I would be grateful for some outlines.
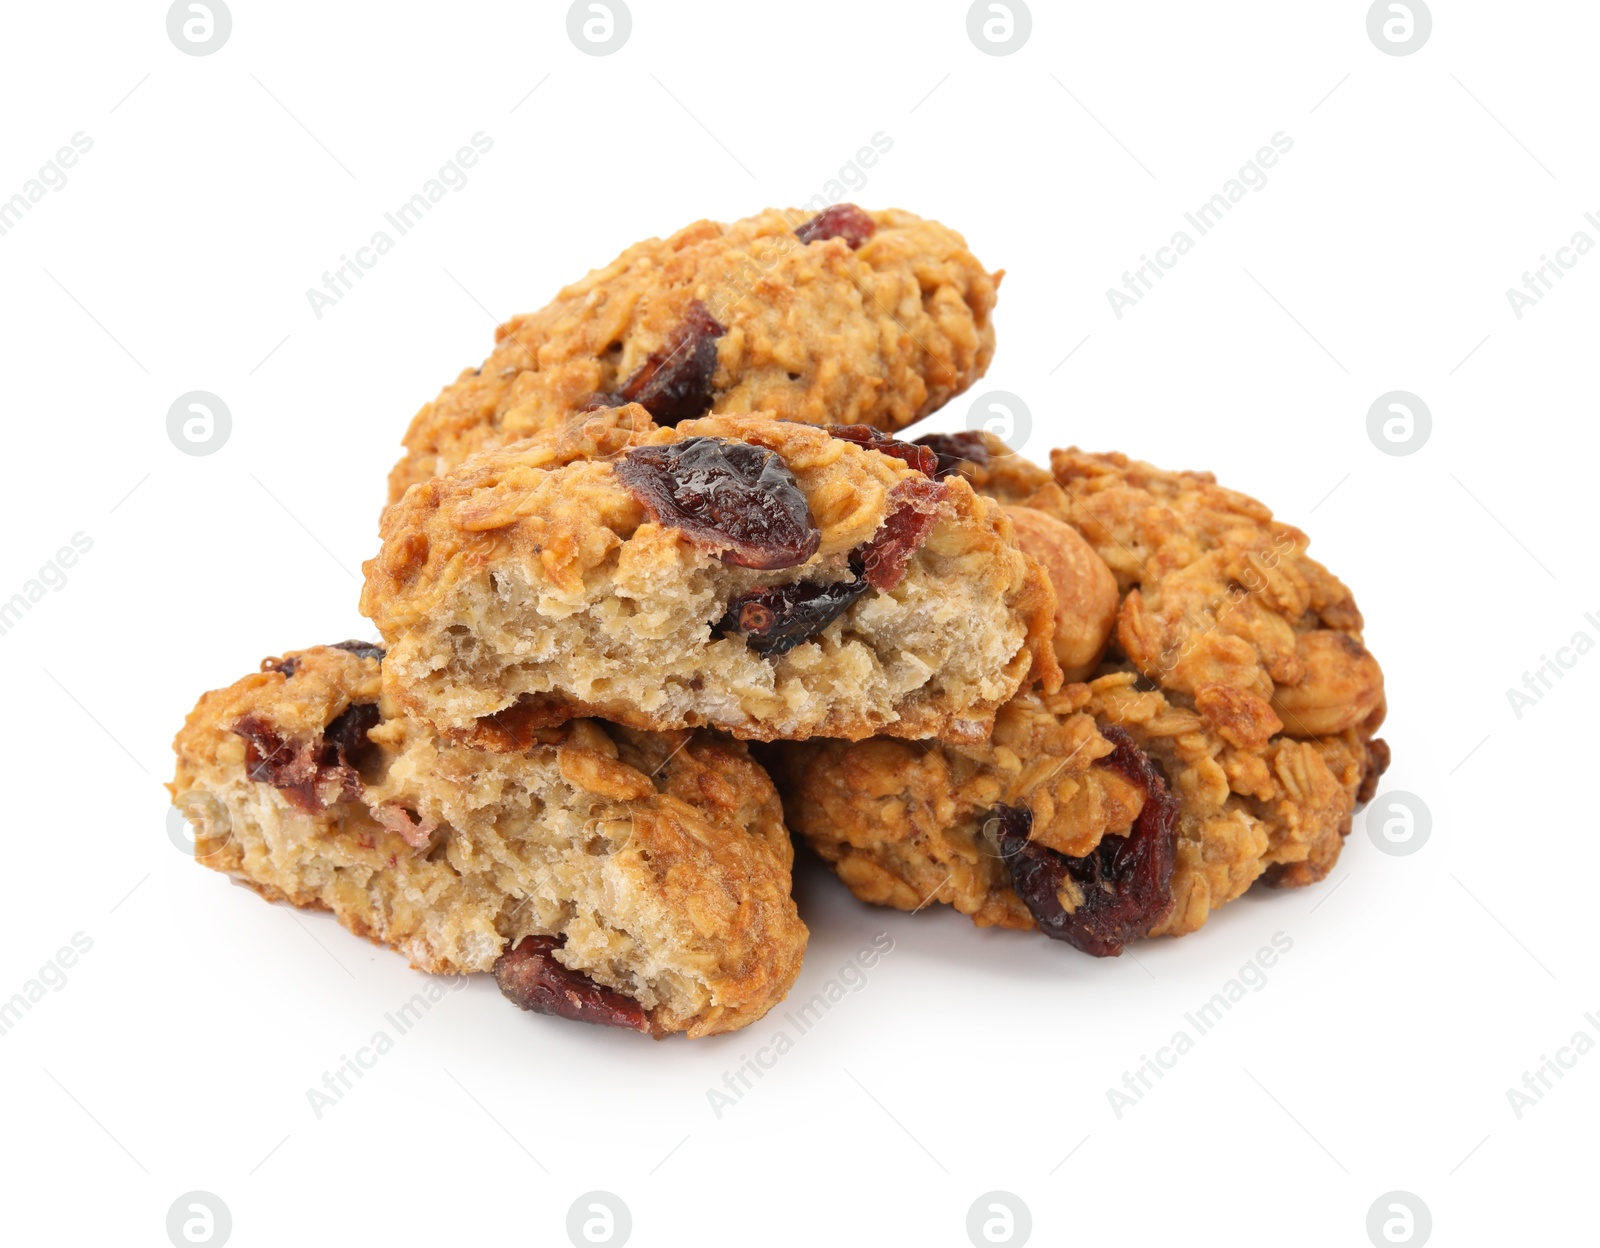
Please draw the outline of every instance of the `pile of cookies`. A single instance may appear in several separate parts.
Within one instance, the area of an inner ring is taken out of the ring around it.
[[[911,214],[836,205],[813,217],[776,209],[728,226],[705,222],[631,248],[536,312],[500,326],[494,351],[419,412],[407,433],[360,603],[383,639],[286,652],[228,688],[204,695],[178,735],[174,802],[196,826],[196,858],[272,899],[322,909],[432,973],[489,972],[522,1008],[654,1034],[707,1035],[749,1025],[780,1000],[798,975],[807,935],[790,893],[794,832],[864,901],[910,910],[947,903],[981,924],[1037,931],[1099,957],[1146,936],[1187,934],[1255,883],[1296,887],[1323,879],[1387,763],[1382,673],[1361,642],[1362,619],[1346,587],[1306,554],[1307,537],[1206,474],[1167,472],[1119,455],[1056,449],[1045,468],[985,432],[894,437],[971,385],[990,364],[997,284],[954,231]]]

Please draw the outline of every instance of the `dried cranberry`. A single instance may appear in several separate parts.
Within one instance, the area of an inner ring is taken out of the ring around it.
[[[900,441],[870,426],[862,425],[833,426],[828,430],[833,436],[891,456],[898,459],[931,478],[935,476],[938,466],[938,459],[934,452],[923,446]]]
[[[877,227],[871,216],[853,203],[841,203],[830,207],[804,223],[795,230],[796,237],[803,243],[839,238],[844,239],[852,251],[856,250],[874,234]]]
[[[342,642],[332,644],[330,648],[341,650],[364,659],[375,659],[381,662],[386,656],[386,650],[379,645],[358,640],[347,640]]]
[[[731,600],[726,614],[713,628],[718,633],[743,633],[750,649],[770,657],[781,656],[820,632],[871,588],[865,579],[823,584],[801,582],[749,591]]]
[[[936,477],[941,480],[959,471],[964,462],[980,467],[986,466],[991,460],[989,449],[983,435],[975,431],[964,431],[951,434],[929,434],[915,440],[918,445],[930,449],[935,454],[937,461]]]
[[[881,591],[891,590],[901,581],[911,558],[924,542],[938,518],[939,507],[946,495],[946,487],[941,483],[923,478],[907,477],[894,487],[889,496],[891,510],[876,534],[857,554],[867,583]]]
[[[324,729],[322,748],[318,756],[319,764],[329,768],[358,766],[369,745],[368,734],[381,720],[379,708],[376,704],[352,704]]]
[[[699,299],[691,301],[686,321],[673,332],[662,350],[651,353],[637,371],[612,395],[594,395],[585,410],[634,402],[641,404],[658,424],[668,427],[706,414],[714,402],[713,379],[719,362],[715,341],[727,332]]]
[[[807,561],[820,545],[820,532],[811,520],[808,504],[792,472],[776,453],[761,447],[721,438],[695,437],[677,443],[633,448],[617,461],[614,473],[657,523],[682,529],[687,538],[733,565],[768,570],[796,566]]]
[[[294,756],[283,737],[269,724],[257,715],[249,714],[242,717],[232,725],[231,731],[245,739],[247,776],[253,781],[268,783],[280,788],[287,786],[279,781],[289,780],[286,770]]]
[[[563,966],[552,955],[565,943],[564,938],[529,935],[497,959],[491,969],[504,996],[523,1009],[592,1024],[649,1032],[652,1027],[642,1007],[633,999],[601,985],[583,973]]]
[[[997,840],[1016,889],[1043,932],[1096,957],[1120,955],[1125,942],[1145,935],[1172,910],[1171,880],[1176,850],[1178,805],[1159,772],[1123,729],[1109,724],[1099,730],[1116,748],[1097,764],[1115,771],[1145,790],[1145,803],[1128,836],[1105,836],[1091,855],[1071,858],[1029,840],[1033,813],[1025,807],[996,806],[992,815]],[[1083,898],[1073,911],[1066,911],[1059,897],[1070,878]]]
[[[327,801],[351,800],[361,795],[362,783],[359,769],[371,747],[366,734],[380,721],[379,708],[374,704],[352,705],[333,720],[316,740],[298,742],[286,739],[273,726],[254,714],[241,717],[231,729],[246,740],[246,766],[249,779],[278,788],[298,808],[312,815],[324,809]]]

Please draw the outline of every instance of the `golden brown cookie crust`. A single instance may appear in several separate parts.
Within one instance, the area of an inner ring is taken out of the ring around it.
[[[1159,767],[1179,805],[1172,910],[1149,935],[1181,935],[1198,929],[1215,909],[1236,898],[1262,877],[1275,886],[1299,886],[1321,880],[1336,860],[1363,780],[1371,771],[1366,744],[1355,731],[1308,742],[1280,735],[1256,746],[1236,746],[1216,734],[1198,713],[1172,704],[1158,691],[1139,689],[1136,672],[1110,671],[1091,682],[1067,685],[1053,695],[1023,693],[1001,710],[993,739],[979,746],[887,740],[776,743],[768,748],[790,823],[863,901],[913,911],[934,903],[949,904],[981,925],[1031,929],[1037,925],[1015,890],[990,825],[996,805],[1026,806],[1034,816],[1031,839],[1070,857],[1087,857],[1105,836],[1125,836],[1144,804],[1143,794],[1116,773],[1093,765],[1113,749],[1098,728],[1120,726]]]
[[[1323,880],[1336,861],[1355,808],[1371,798],[1390,753],[1373,735],[1383,714],[1381,673],[1360,642],[1361,617],[1343,584],[1305,555],[1305,535],[1274,522],[1268,509],[1198,473],[1167,473],[1119,456],[1056,451],[1054,478],[987,435],[968,443],[961,475],[991,497],[1075,527],[1113,570],[1122,592],[1111,653],[1093,680],[1048,693],[1024,691],[997,715],[995,734],[984,743],[812,742],[771,746],[791,823],[862,900],[912,910],[935,901],[952,905],[982,925],[1035,927],[999,853],[991,822],[996,804],[1029,807],[1033,839],[1071,857],[1083,857],[1106,835],[1122,835],[1142,807],[1142,794],[1093,763],[1113,749],[1099,730],[1119,727],[1157,765],[1179,805],[1172,910],[1149,934],[1184,935],[1257,881],[1284,888]],[[1195,603],[1197,594],[1224,605],[1207,617],[1164,608]],[[1146,644],[1155,619],[1178,661]],[[1065,592],[1073,630],[1084,627],[1082,598]]]
[[[1074,449],[1052,451],[1053,482],[1028,501],[1077,527],[1113,571],[1123,593],[1116,630],[1119,647],[1138,671],[1167,690],[1188,695],[1202,705],[1210,687],[1222,686],[1257,720],[1277,716],[1285,733],[1307,740],[1360,728],[1369,738],[1381,724],[1384,710],[1382,672],[1362,642],[1362,617],[1348,588],[1306,552],[1308,537],[1250,497],[1218,485],[1210,473],[1167,472],[1117,454],[1090,454]]]
[[[990,739],[969,745],[886,739],[774,743],[765,750],[784,796],[790,823],[863,901],[914,911],[936,902],[951,905],[980,925],[1030,929],[1036,924],[1013,888],[989,822],[996,805],[1025,806],[1033,813],[1033,839],[1072,856],[1088,855],[1108,832],[1126,833],[1142,806],[1142,795],[1117,774],[1093,765],[1113,750],[1088,715],[1071,708],[1079,686],[1067,686],[1053,696],[1024,691],[1002,708]]]
[[[807,936],[790,896],[791,849],[775,790],[741,745],[702,731],[655,735],[584,720],[545,730],[519,754],[491,754],[446,742],[381,702],[380,662],[342,650],[319,646],[269,661],[266,669],[202,697],[175,741],[174,801],[197,824],[196,859],[275,900],[332,911],[346,928],[405,953],[417,967],[436,974],[488,971],[500,954],[528,935],[563,938],[557,961],[640,1004],[653,1031],[706,1035],[748,1025],[779,1001],[797,976]],[[377,706],[356,782],[320,784],[312,800],[251,775],[241,723],[282,739],[281,760],[324,743],[324,732],[352,707]]]
[[[1121,723],[1166,766],[1180,774],[1187,819],[1208,821],[1210,840],[1241,839],[1237,853],[1215,855],[1217,861],[1247,861],[1242,815],[1255,817],[1268,841],[1259,869],[1268,884],[1298,887],[1324,878],[1336,860],[1357,799],[1365,801],[1388,761],[1388,746],[1373,739],[1386,714],[1382,671],[1362,640],[1363,618],[1347,586],[1307,553],[1309,538],[1251,497],[1219,485],[1210,473],[1166,471],[1118,454],[1091,454],[1073,448],[1051,452],[1051,479],[1027,501],[1078,528],[1111,568],[1123,593],[1114,647],[1133,669],[1158,687],[1166,709],[1155,713],[1131,687],[1101,696],[1101,721]],[[1232,869],[1197,872],[1187,903],[1181,895],[1167,930],[1187,930],[1254,879]],[[1207,835],[1186,834],[1189,845],[1208,845]]]
[[[999,277],[981,266],[955,231],[898,209],[870,213],[877,230],[855,251],[841,238],[801,243],[794,232],[811,214],[776,208],[728,226],[703,220],[665,239],[647,239],[560,293],[548,307],[499,326],[494,351],[480,368],[467,371],[415,416],[405,437],[406,453],[390,475],[390,500],[475,453],[536,434],[622,382],[671,341],[698,302],[727,330],[717,341],[712,413],[771,410],[784,418],[818,425],[863,423],[893,431],[937,409],[985,373],[994,348],[992,314]]]
[[[896,586],[867,594],[815,636],[782,656],[762,656],[737,637],[711,633],[733,597],[764,586],[853,580],[852,558],[883,529],[906,487],[932,484],[906,462],[811,426],[754,415],[719,416],[643,432],[648,419],[635,407],[599,415],[597,433],[563,428],[480,456],[410,492],[384,515],[382,551],[367,564],[362,606],[389,644],[385,687],[399,707],[460,738],[501,749],[529,726],[590,714],[651,731],[710,725],[753,740],[824,735],[856,739],[876,734],[982,740],[997,710],[1030,675],[1049,686],[1060,682],[1051,644],[1055,600],[1046,575],[1018,549],[1011,524],[997,506],[957,479],[942,489],[936,521]],[[799,566],[766,572],[724,563],[676,527],[654,522],[616,472],[616,458],[586,458],[551,446],[667,446],[703,436],[774,451],[794,475],[820,537],[816,553]]]

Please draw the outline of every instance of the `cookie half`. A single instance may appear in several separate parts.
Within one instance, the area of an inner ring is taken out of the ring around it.
[[[997,710],[1030,676],[1052,687],[1060,681],[1052,645],[1055,603],[1045,573],[1020,551],[1010,520],[962,480],[936,481],[933,455],[860,426],[829,430],[757,415],[718,416],[658,429],[637,406],[592,417],[593,433],[565,429],[478,456],[411,491],[384,517],[382,551],[367,563],[362,605],[390,648],[384,685],[399,706],[456,739],[512,749],[538,727],[592,714],[642,730],[716,727],[744,739],[893,736],[983,740]]]
[[[196,858],[273,900],[330,911],[351,931],[396,948],[429,973],[493,972],[507,996],[526,1009],[655,1034],[707,1035],[748,1025],[781,999],[798,974],[807,935],[790,895],[792,851],[773,785],[740,744],[703,732],[643,733],[583,719],[541,731],[516,753],[488,753],[444,741],[420,724],[394,714],[381,700],[381,649],[345,642],[268,659],[260,672],[202,697],[175,741],[174,803],[196,826]]]
[[[464,373],[415,416],[404,439],[407,452],[390,476],[390,500],[398,499],[409,486],[452,468],[470,454],[530,436],[595,403],[642,402],[661,426],[712,413],[770,410],[788,419],[820,425],[861,423],[892,431],[919,419],[971,385],[987,368],[995,345],[991,317],[1000,276],[988,272],[949,228],[900,210],[870,212],[842,203],[819,214],[777,208],[729,225],[701,221],[665,239],[643,241],[559,294],[548,307],[499,326],[494,352],[480,367]]]

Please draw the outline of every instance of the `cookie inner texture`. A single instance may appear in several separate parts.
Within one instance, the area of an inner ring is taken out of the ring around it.
[[[442,708],[445,724],[468,724],[526,699],[554,694],[628,723],[630,714],[671,719],[679,723],[749,729],[753,720],[774,735],[815,731],[830,719],[871,720],[876,728],[894,724],[893,706],[909,698],[953,694],[963,702],[1005,698],[1008,663],[1023,643],[1023,626],[999,599],[960,572],[961,558],[946,558],[925,547],[912,557],[904,579],[891,592],[868,592],[815,635],[779,656],[763,655],[738,634],[714,635],[732,601],[758,588],[792,584],[829,585],[857,579],[846,555],[825,556],[799,568],[765,571],[731,566],[702,551],[686,551],[677,575],[654,577],[647,561],[614,556],[587,576],[580,600],[556,602],[509,561],[465,589],[455,609],[458,622],[392,655]]]
[[[428,737],[407,742],[398,725],[373,729],[377,744],[365,752],[369,782],[307,822],[296,794],[235,768],[219,795],[233,814],[232,838],[250,875],[296,896],[310,891],[344,914],[368,915],[369,935],[393,929],[418,933],[401,947],[426,969],[437,972],[488,971],[500,953],[531,933],[564,936],[556,961],[675,1020],[702,1014],[712,1002],[705,975],[696,968],[710,959],[708,942],[634,881],[656,874],[638,822],[659,818],[650,798],[625,802],[587,792],[563,779],[556,748],[538,747],[506,766],[475,768],[470,751],[439,747]],[[623,746],[622,759],[659,770],[662,761]],[[285,752],[321,754],[319,742]]]

